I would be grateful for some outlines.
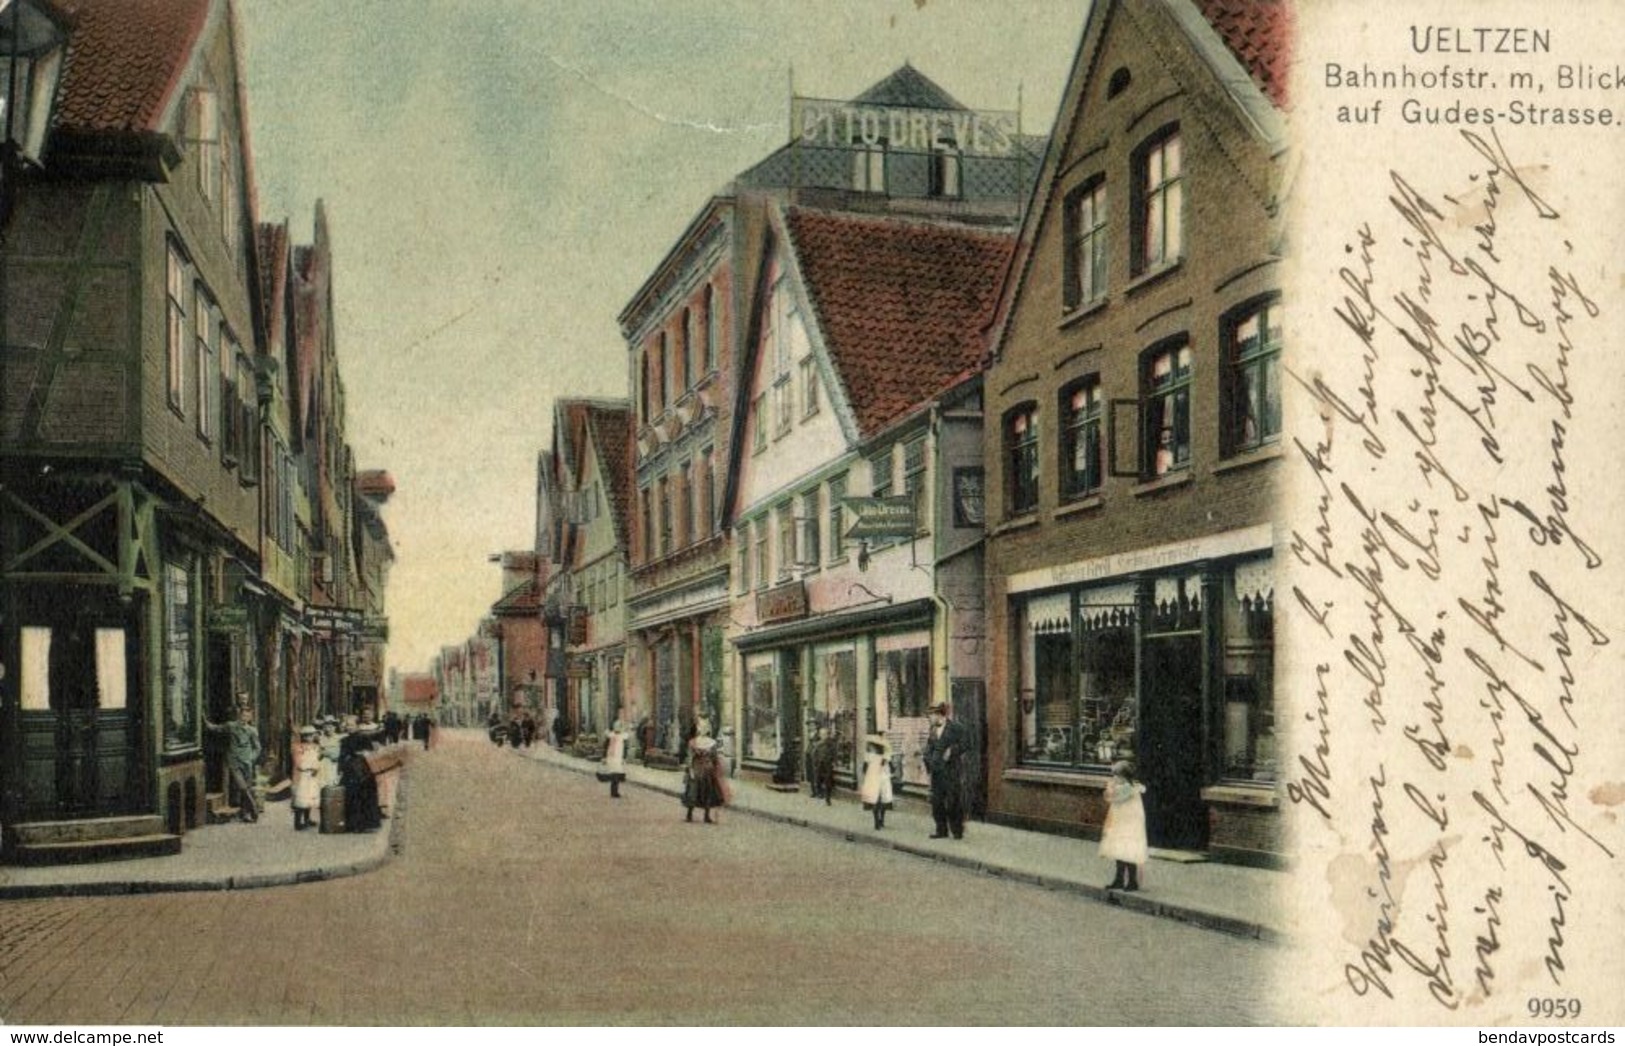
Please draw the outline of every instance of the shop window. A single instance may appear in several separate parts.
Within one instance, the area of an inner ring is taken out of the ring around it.
[[[1190,398],[1193,354],[1182,338],[1153,349],[1144,355],[1142,369],[1142,403],[1144,460],[1142,474],[1150,479],[1189,467],[1191,453]]]
[[[1278,300],[1247,306],[1229,319],[1223,332],[1224,355],[1228,365],[1224,373],[1225,431],[1227,454],[1251,450],[1278,439],[1281,428],[1281,394],[1279,368],[1282,340],[1280,307]]]
[[[1098,177],[1068,194],[1065,204],[1064,307],[1068,310],[1077,309],[1103,299],[1106,292],[1107,254],[1107,227],[1106,188],[1104,179]]]
[[[1273,691],[1273,588],[1269,559],[1238,565],[1225,580],[1225,604],[1223,610],[1223,777],[1231,781],[1272,784],[1278,776]]]
[[[1102,428],[1103,406],[1102,391],[1098,375],[1091,375],[1063,390],[1061,397],[1062,445],[1060,449],[1062,496],[1069,498],[1085,496],[1098,490],[1102,486],[1103,454]]]
[[[1075,613],[1070,592],[1031,598],[1023,606],[1021,616],[1021,672],[1019,690],[1019,752],[1023,764],[1099,768],[1134,755],[1138,720],[1135,680],[1135,619],[1133,586],[1113,586],[1078,593]]]
[[[1135,182],[1138,191],[1133,214],[1136,221],[1134,271],[1140,274],[1176,262],[1183,256],[1183,187],[1182,143],[1177,126],[1164,130],[1136,152],[1134,162]]]
[[[1038,503],[1039,466],[1038,455],[1038,431],[1036,405],[1029,403],[1014,408],[1006,414],[1003,429],[1006,482],[1006,515],[1017,516],[1035,511]]]
[[[744,719],[744,754],[746,758],[761,761],[777,761],[782,750],[778,695],[777,667],[773,655],[761,655],[748,660],[746,670],[747,699]]]
[[[929,736],[928,710],[932,702],[929,638],[921,632],[877,637],[875,641],[874,674],[875,729],[891,737],[896,755],[902,762],[904,783],[926,786],[929,780],[923,761],[923,752]]]
[[[850,643],[837,646],[814,649],[812,661],[812,737],[819,730],[827,730],[836,743],[836,765],[838,772],[849,774],[854,773],[858,736],[857,662],[855,649]]]
[[[184,391],[185,381],[184,368],[189,330],[187,320],[187,263],[172,241],[168,246],[167,267],[167,391],[169,406],[184,417]]]
[[[194,700],[194,621],[196,604],[190,572],[183,566],[167,562],[163,569],[163,604],[164,740],[166,751],[189,747],[197,743],[197,715]]]

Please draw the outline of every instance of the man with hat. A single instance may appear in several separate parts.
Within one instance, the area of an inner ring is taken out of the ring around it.
[[[951,717],[948,704],[940,701],[931,710],[931,732],[924,754],[924,761],[930,777],[931,806],[936,828],[931,838],[946,838],[951,833],[953,838],[961,839],[964,832],[964,810],[962,772],[968,739],[965,728]]]
[[[230,723],[217,724],[205,720],[205,727],[210,733],[226,735],[228,744],[226,765],[229,781],[239,796],[241,818],[246,821],[258,821],[259,809],[254,790],[255,773],[262,751],[261,741],[254,720],[253,710],[246,693],[238,693],[238,718]]]

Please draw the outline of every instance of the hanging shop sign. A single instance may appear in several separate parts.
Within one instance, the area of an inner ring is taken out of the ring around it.
[[[896,497],[892,498],[843,498],[843,504],[852,521],[845,530],[845,537],[851,540],[874,540],[912,537],[916,532],[913,497]]]

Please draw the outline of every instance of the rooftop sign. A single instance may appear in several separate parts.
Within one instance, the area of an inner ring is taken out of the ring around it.
[[[865,105],[846,101],[793,97],[791,104],[792,143],[806,146],[850,148],[854,146],[882,147],[894,151],[923,153],[944,152],[981,157],[1005,158],[1014,156],[1020,121],[1015,111],[935,109]]]

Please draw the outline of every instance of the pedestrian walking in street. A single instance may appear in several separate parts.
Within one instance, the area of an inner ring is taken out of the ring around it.
[[[1148,859],[1148,848],[1143,800],[1145,786],[1134,779],[1132,765],[1126,761],[1120,761],[1112,765],[1112,777],[1105,794],[1108,805],[1100,843],[1099,855],[1117,862],[1114,880],[1106,886],[1107,890],[1120,889],[1130,892],[1139,891],[1139,869]]]
[[[254,714],[245,692],[238,695],[238,715],[235,721],[224,724],[206,723],[207,730],[212,733],[225,735],[228,739],[226,766],[230,783],[237,794],[241,819],[250,822],[258,821],[259,807],[254,791],[255,772],[263,749],[258,731],[254,723]]]
[[[610,783],[610,798],[621,798],[620,785],[626,779],[625,766],[626,751],[629,734],[622,720],[617,718],[606,735],[603,759],[603,768],[598,775],[598,779]]]
[[[965,728],[951,717],[949,706],[944,702],[940,702],[931,709],[931,731],[924,755],[925,765],[930,777],[930,797],[936,829],[930,838],[962,838],[964,831],[964,810],[962,772],[968,740]]]
[[[690,755],[684,799],[687,810],[686,820],[691,821],[695,806],[702,809],[705,823],[717,823],[711,811],[724,805],[727,799],[727,785],[721,771],[721,763],[717,753],[717,743],[710,734],[709,723],[702,719],[700,723],[702,729],[689,744]]]
[[[875,830],[883,829],[886,811],[892,807],[894,799],[891,771],[891,750],[889,742],[883,735],[875,734],[866,737],[859,796],[865,810],[872,810]]]
[[[827,805],[831,805],[835,786],[836,744],[828,729],[820,727],[818,731],[811,752],[812,798],[823,798]]]
[[[313,810],[318,807],[320,796],[321,751],[317,739],[317,732],[314,725],[305,725],[300,728],[299,739],[293,746],[292,759],[293,775],[291,804],[296,832],[313,825]]]

